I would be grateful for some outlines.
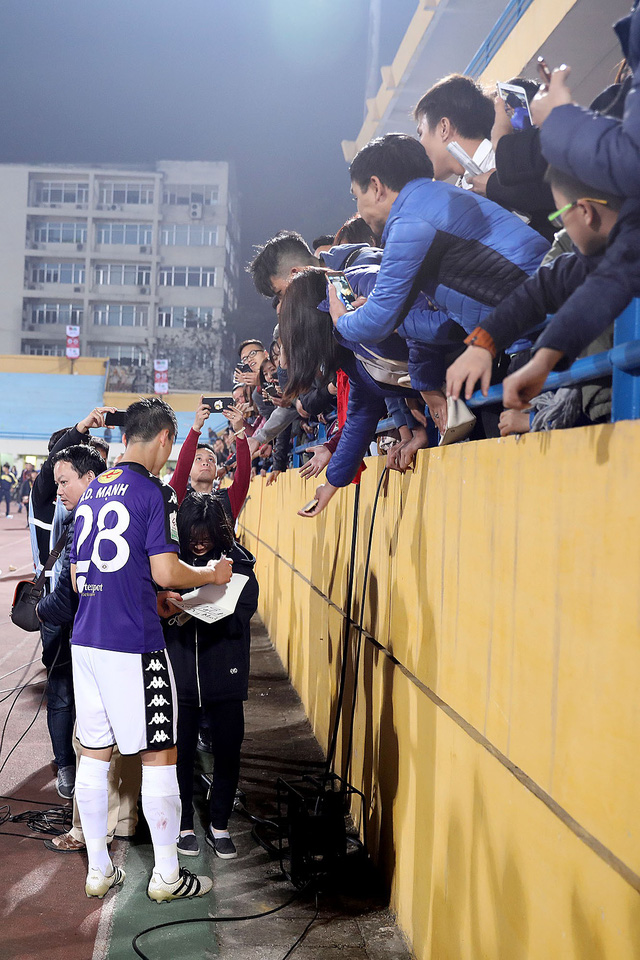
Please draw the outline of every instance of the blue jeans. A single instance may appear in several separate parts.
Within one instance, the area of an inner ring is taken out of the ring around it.
[[[68,630],[43,623],[41,627],[41,636],[43,648],[42,661],[46,669],[48,682],[47,695],[47,722],[56,764],[59,768],[64,766],[75,765],[75,755],[72,743],[75,709],[72,676],[71,655]]]

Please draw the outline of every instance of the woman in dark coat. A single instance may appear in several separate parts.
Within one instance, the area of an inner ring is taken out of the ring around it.
[[[175,677],[178,695],[178,752],[177,769],[182,805],[182,814],[178,852],[196,856],[200,852],[193,828],[193,787],[196,750],[201,711],[205,714],[211,734],[214,764],[212,789],[210,795],[210,823],[206,832],[206,840],[219,858],[230,859],[238,855],[228,831],[228,821],[232,810],[239,777],[241,746],[244,734],[244,702],[247,698],[250,660],[250,620],[257,607],[258,586],[253,569],[256,559],[234,539],[233,529],[221,499],[215,495],[191,493],[183,501],[178,514],[181,559],[198,567],[225,554],[233,563],[233,572],[249,577],[233,614],[212,624],[190,617],[180,625],[184,615],[165,620],[165,638]]]

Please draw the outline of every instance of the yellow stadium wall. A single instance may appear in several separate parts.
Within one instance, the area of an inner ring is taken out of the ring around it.
[[[640,698],[637,691],[640,672],[640,421],[468,444],[423,452],[413,475],[392,474],[380,498],[375,527],[356,715],[352,783],[366,794],[370,850],[388,879],[392,906],[418,960],[636,960],[640,955]],[[342,658],[341,641],[355,487],[339,492],[319,519],[302,519],[294,514],[314,489],[291,470],[270,487],[255,479],[239,523],[245,543],[257,554],[261,615],[302,699],[318,739],[326,750]],[[361,486],[354,617],[357,621],[368,530],[382,461],[370,458]]]

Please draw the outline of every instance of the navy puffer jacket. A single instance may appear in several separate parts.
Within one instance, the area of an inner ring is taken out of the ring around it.
[[[640,198],[640,0],[635,0],[632,13],[618,22],[614,28],[619,38],[621,47],[633,72],[632,86],[626,97],[624,115],[622,121],[603,116],[574,104],[567,104],[554,108],[540,129],[543,154],[549,163],[568,172],[583,182],[616,195]]]

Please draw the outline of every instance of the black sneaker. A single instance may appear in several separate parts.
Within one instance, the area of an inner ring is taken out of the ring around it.
[[[217,857],[224,859],[234,859],[238,856],[236,847],[230,837],[215,837],[209,828],[205,835],[205,839],[208,845],[212,847]]]
[[[177,849],[179,854],[190,856],[197,856],[200,851],[197,837],[193,834],[185,834],[184,836],[180,836],[177,843]]]
[[[59,796],[66,800],[72,799],[74,795],[76,771],[75,765],[69,765],[58,768],[56,788]]]

